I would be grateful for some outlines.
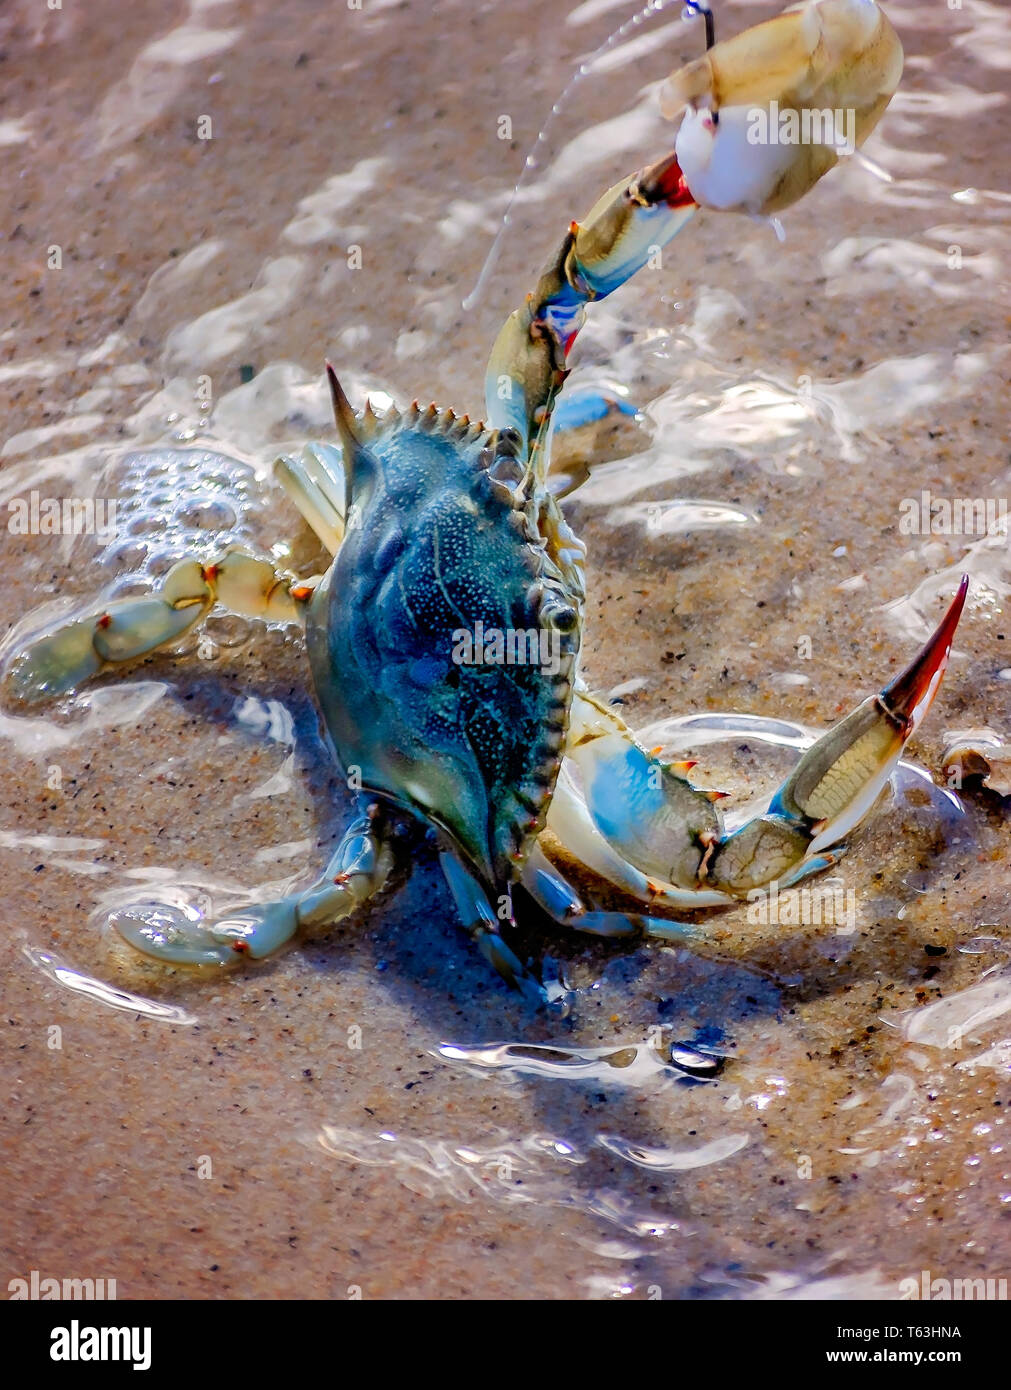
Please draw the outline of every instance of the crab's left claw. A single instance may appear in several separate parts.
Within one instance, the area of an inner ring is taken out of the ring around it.
[[[966,575],[940,624],[908,668],[819,739],[804,755],[772,800],[768,812],[720,842],[707,867],[706,882],[732,893],[768,882],[797,867],[797,849],[804,844],[806,857],[815,856],[837,844],[861,822],[874,804],[899,759],[904,745],[921,723],[940,685],[970,583]]]

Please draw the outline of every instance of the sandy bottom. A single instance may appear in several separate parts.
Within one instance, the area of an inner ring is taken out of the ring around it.
[[[585,670],[636,725],[727,710],[825,727],[902,667],[966,570],[974,582],[945,684],[911,756],[934,777],[907,774],[854,841],[837,874],[856,911],[848,926],[750,923],[745,908],[711,916],[707,949],[602,946],[534,928],[530,948],[579,988],[569,1020],[540,1016],[500,985],[464,938],[431,855],[371,910],[265,964],[208,980],[137,961],[104,927],[112,909],[140,899],[221,906],[314,877],[345,825],[351,803],[320,742],[300,635],[216,617],[204,652],[192,641],[50,710],[0,712],[3,1030],[0,1288],[13,1276],[110,1277],[128,1297],[749,1297],[784,1294],[899,1297],[902,1279],[1011,1276],[1010,801],[976,787],[949,794],[940,768],[947,735],[980,724],[1011,736],[1011,551],[1006,537],[905,534],[903,498],[1009,498],[1007,207],[1002,181],[1010,24],[1002,8],[967,0],[961,12],[925,2],[891,7],[908,55],[905,83],[868,151],[895,176],[887,186],[856,166],[836,170],[786,221],[787,242],[743,219],[700,216],[665,253],[665,264],[599,307],[574,356],[577,383],[611,378],[647,411],[642,425],[574,440],[569,457],[593,468],[566,508],[591,550]],[[480,308],[461,310],[541,122],[575,66],[628,14],[621,4],[586,4],[545,26],[543,4],[365,3],[360,13],[301,0],[46,8],[13,0],[0,18],[8,287],[0,383],[7,429],[0,497],[116,497],[123,525],[118,539],[3,534],[0,620],[7,629],[43,603],[86,596],[237,536],[311,573],[319,551],[267,471],[279,445],[330,434],[320,363],[330,354],[359,404],[366,389],[480,411],[484,359],[495,330],[565,226],[610,182],[664,150],[645,87],[698,50],[698,32],[671,12],[579,88],[549,137]],[[743,799],[772,791],[792,755],[744,736],[697,750],[705,780]],[[697,1039],[729,1055],[720,1080],[696,1085],[661,1060],[672,1039]],[[719,21],[734,32],[777,7],[725,3]]]

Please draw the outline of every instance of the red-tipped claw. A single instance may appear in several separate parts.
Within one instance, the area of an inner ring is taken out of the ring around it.
[[[955,632],[963,610],[969,586],[969,575],[964,575],[954,598],[936,630],[910,665],[881,691],[879,698],[886,709],[903,728],[903,739],[908,738],[922,722],[940,685],[948,660]]]

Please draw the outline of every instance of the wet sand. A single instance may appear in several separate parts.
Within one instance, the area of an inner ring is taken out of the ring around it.
[[[710,916],[710,949],[604,947],[532,928],[529,941],[580,987],[571,1019],[543,1018],[504,989],[463,937],[432,856],[370,911],[263,964],[210,981],[137,961],[104,928],[109,911],[142,897],[227,904],[314,877],[346,824],[351,803],[319,740],[300,636],[215,617],[211,654],[163,655],[33,718],[3,709],[2,979],[4,1034],[0,1276],[116,1277],[120,1297],[609,1297],[898,1296],[903,1278],[1011,1276],[1009,801],[969,788],[961,811],[940,789],[947,733],[982,723],[1011,734],[1011,551],[1006,538],[904,535],[898,523],[906,497],[1009,497],[1005,143],[1009,22],[1000,7],[967,1],[961,13],[924,3],[888,7],[908,54],[902,89],[867,151],[896,178],[885,186],[856,166],[837,170],[785,218],[786,243],[746,220],[702,215],[670,246],[662,272],[644,273],[595,313],[574,354],[575,381],[606,373],[647,409],[640,436],[599,440],[590,479],[565,506],[591,551],[584,667],[601,691],[636,683],[622,709],[637,728],[680,715],[733,710],[824,728],[903,666],[966,569],[975,581],[945,683],[911,755],[931,773],[883,802],[837,871],[857,903],[856,929],[755,925],[744,908]],[[638,115],[646,85],[698,50],[698,30],[661,17],[667,35],[576,91],[479,310],[462,311],[529,147],[573,68],[627,13],[589,4],[545,28],[542,5],[370,4],[361,13],[289,1],[45,10],[18,0],[2,15],[8,312],[0,379],[6,422],[1,495],[117,496],[129,523],[122,550],[91,538],[3,535],[1,629],[54,598],[83,599],[144,563],[153,576],[192,538],[290,544],[291,563],[311,574],[319,549],[268,476],[279,446],[330,433],[321,359],[335,360],[356,402],[370,389],[479,412],[487,347],[562,231],[610,182],[663,151]],[[699,772],[741,800],[773,790],[790,757],[740,739],[702,754]],[[642,1047],[657,1024],[663,1039],[702,1037],[731,1056],[718,1083],[692,1086]],[[194,454],[192,495],[142,451],[210,442],[231,464]],[[73,971],[180,1011],[163,1020],[82,994]],[[684,497],[735,508],[745,520],[676,530]],[[726,33],[776,10],[752,2],[720,7]],[[556,1049],[613,1055],[568,1072]],[[213,411],[200,410],[201,377],[210,377]],[[487,1052],[494,1043],[556,1051]]]

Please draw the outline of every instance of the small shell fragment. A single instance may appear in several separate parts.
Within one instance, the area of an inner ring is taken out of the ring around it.
[[[945,773],[957,772],[962,780],[972,777],[982,777],[983,786],[1003,797],[1011,797],[1011,749],[998,734],[988,728],[977,728],[956,732],[946,748],[944,756]]]

